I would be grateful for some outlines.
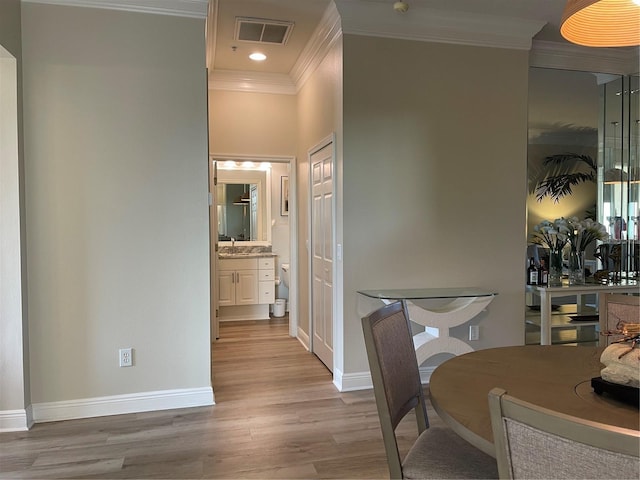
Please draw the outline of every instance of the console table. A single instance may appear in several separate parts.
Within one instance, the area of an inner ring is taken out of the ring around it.
[[[557,297],[570,296],[574,296],[578,297],[587,294],[612,293],[640,293],[640,288],[637,282],[628,280],[622,283],[614,284],[590,284],[569,286],[565,285],[556,287],[527,285],[527,291],[539,296],[540,298],[540,345],[551,345],[552,305],[552,298]],[[578,299],[577,304],[579,310],[582,302]]]
[[[411,321],[425,328],[413,336],[413,340],[419,365],[432,356],[439,353],[449,353],[457,355],[474,351],[465,341],[449,336],[449,329],[466,322],[478,315],[493,299],[498,293],[473,287],[467,288],[443,288],[366,290],[358,291],[362,298],[386,304],[401,300],[406,300]],[[359,313],[363,317],[378,307],[374,302],[365,306],[364,302],[359,301]]]

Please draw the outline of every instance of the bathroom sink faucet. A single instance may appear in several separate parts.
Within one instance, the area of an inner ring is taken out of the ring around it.
[[[234,237],[231,237],[231,246],[234,247],[235,245],[235,241],[236,241]]]

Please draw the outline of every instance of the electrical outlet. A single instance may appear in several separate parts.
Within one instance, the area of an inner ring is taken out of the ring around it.
[[[479,340],[479,326],[477,325],[470,325],[469,328],[469,340],[472,341]]]
[[[129,348],[125,348],[119,349],[119,366],[122,367],[129,367],[133,366],[132,349],[130,346]]]

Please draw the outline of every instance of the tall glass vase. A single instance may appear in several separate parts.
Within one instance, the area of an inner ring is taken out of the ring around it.
[[[562,250],[550,250],[549,259],[549,265],[548,286],[553,287],[557,287],[562,285]]]
[[[569,254],[569,274],[568,272],[569,285],[583,285],[585,282],[585,266],[584,262],[585,258],[585,251],[579,251],[571,247]]]

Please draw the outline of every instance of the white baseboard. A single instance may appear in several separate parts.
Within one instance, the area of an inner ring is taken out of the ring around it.
[[[33,419],[35,423],[123,414],[211,405],[215,404],[213,389],[210,387],[174,390],[143,392],[139,393],[45,403],[33,404]]]
[[[344,392],[368,389],[372,389],[373,387],[370,372],[360,372],[349,374],[345,374],[341,371],[334,368],[334,378],[333,383],[340,392]]]
[[[358,390],[371,389],[373,388],[370,372],[361,372],[350,374],[344,374],[340,371],[334,368],[334,379],[333,383],[340,392],[354,391]],[[419,371],[420,371],[421,382],[424,384],[428,384],[431,376],[436,367],[434,365],[430,367],[420,367]]]
[[[25,431],[29,430],[33,424],[33,418],[31,406],[30,406],[25,409],[15,410],[8,410],[0,411],[0,433],[4,432]]]
[[[310,339],[308,335],[299,327],[298,328],[297,333],[297,337],[299,341],[304,347],[307,351],[310,351]]]

